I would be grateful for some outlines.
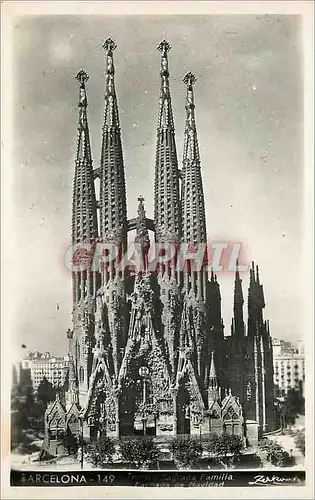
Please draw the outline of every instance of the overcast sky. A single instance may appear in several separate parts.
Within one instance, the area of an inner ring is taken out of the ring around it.
[[[109,36],[116,40],[118,47],[115,53],[116,80],[124,152],[129,219],[135,216],[138,194],[143,194],[146,200],[147,215],[152,218],[156,128],[159,90],[159,55],[156,47],[161,38],[167,38],[173,47],[169,55],[171,89],[179,158],[181,162],[183,143],[185,88],[181,79],[188,70],[197,76],[195,88],[196,116],[199,138],[206,205],[207,229],[210,241],[242,242],[243,262],[255,260],[259,265],[265,292],[266,306],[265,316],[270,319],[272,336],[289,340],[303,338],[301,258],[303,212],[303,98],[301,36],[299,16],[230,15],[210,16],[100,17],[50,16],[19,19],[14,28],[14,112],[13,199],[15,203],[15,216],[12,231],[19,253],[13,278],[16,285],[16,315],[14,323],[14,345],[25,343],[31,349],[48,350],[55,354],[67,354],[66,328],[71,327],[71,279],[62,261],[70,240],[72,184],[76,143],[78,84],[74,77],[81,67],[91,76],[88,85],[89,119],[95,168],[99,165],[103,107],[104,63],[103,40]],[[233,276],[220,276],[224,322],[229,332],[232,312]],[[248,283],[246,274],[243,280],[246,295]]]

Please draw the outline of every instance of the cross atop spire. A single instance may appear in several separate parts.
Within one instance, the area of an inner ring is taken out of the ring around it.
[[[183,156],[182,185],[182,204],[183,210],[182,214],[183,224],[183,237],[186,242],[203,243],[206,241],[206,232],[205,217],[204,200],[202,180],[200,165],[200,160],[197,131],[195,117],[195,107],[194,100],[193,85],[196,80],[195,76],[190,72],[184,76],[183,81],[187,86],[187,91],[185,107],[186,111],[186,117]]]
[[[157,47],[158,50],[164,55],[165,55],[171,50],[171,46],[169,42],[167,40],[163,39],[159,44]]]
[[[113,52],[117,46],[115,42],[112,38],[108,38],[103,42],[103,47],[106,53],[105,58],[105,84],[104,107],[104,116],[102,134],[101,159],[100,164],[101,173],[100,180],[100,236],[105,239],[113,237],[119,246],[122,242],[126,246],[126,232],[125,230],[127,218],[125,179],[123,156],[119,116],[114,76],[115,72],[114,65]]]
[[[77,73],[76,78],[80,83],[82,87],[84,85],[89,79],[89,77],[87,73],[84,69],[82,69]]]
[[[79,107],[78,134],[75,166],[75,173],[73,191],[72,236],[73,242],[92,241],[97,235],[97,219],[96,210],[95,191],[93,179],[91,147],[87,115],[87,96],[85,84],[89,78],[85,70],[81,69],[76,75],[76,79],[80,84],[78,109]]]
[[[184,83],[189,87],[187,88],[192,88],[193,85],[197,80],[195,76],[192,72],[188,72],[184,77],[183,79],[183,83]]]
[[[109,53],[112,53],[117,47],[117,45],[114,40],[110,37],[108,37],[104,42],[102,47]]]
[[[254,283],[255,281],[255,265],[253,260],[252,263],[250,270],[250,283]]]
[[[85,84],[89,79],[87,72],[82,68],[77,74],[75,78],[80,84],[79,103],[78,101],[79,113],[79,126],[78,147],[77,152],[78,158],[84,156],[85,154],[91,157],[90,143],[90,139],[88,134],[86,135],[83,131],[88,131],[87,114],[87,96]]]
[[[209,374],[208,383],[208,396],[209,404],[210,404],[214,401],[218,400],[220,396],[220,392],[217,375],[215,366],[214,355],[214,351],[212,351],[211,354],[211,358]]]
[[[107,38],[104,42],[102,46],[104,49],[106,53],[106,66],[105,70],[106,80],[106,91],[110,93],[114,93],[115,92],[114,88],[113,77],[115,73],[114,63],[113,58],[113,52],[116,48],[117,46],[113,39],[111,38]]]
[[[81,108],[87,108],[87,98],[85,84],[89,79],[89,77],[85,70],[81,69],[77,74],[75,78],[80,84],[80,93],[78,106]],[[87,119],[86,118],[86,113],[82,112],[82,109],[81,109],[79,122],[82,126],[86,126]]]
[[[155,192],[154,215],[157,241],[167,238],[171,241],[177,241],[180,236],[180,205],[179,182],[178,168],[173,114],[172,107],[170,90],[168,60],[168,53],[171,47],[168,41],[162,39],[157,48],[161,54],[160,73],[160,86],[159,107],[157,125],[157,138],[156,157],[155,180]],[[165,193],[169,193],[168,197]]]

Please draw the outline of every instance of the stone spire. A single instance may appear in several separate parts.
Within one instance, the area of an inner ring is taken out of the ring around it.
[[[87,116],[87,98],[85,85],[89,77],[85,71],[81,69],[76,77],[80,85],[79,102],[78,104],[79,110],[78,133],[73,190],[72,215],[72,245],[80,243],[89,244],[93,243],[97,237],[98,230],[97,225],[97,213],[95,192],[93,176],[93,170],[91,150],[89,130]],[[89,273],[78,272],[73,275],[73,297],[74,305],[80,301],[89,292],[93,293],[93,289],[96,285],[96,276],[93,275],[94,286]]]
[[[211,358],[209,376],[209,386],[213,387],[217,387],[217,383],[218,384],[216,372],[214,360],[214,351],[212,351],[211,354]]]
[[[252,335],[256,333],[257,327],[263,323],[263,309],[265,306],[263,287],[260,283],[259,278],[258,265],[256,268],[256,276],[255,273],[255,265],[253,261],[250,271],[250,280],[248,294],[248,335]]]
[[[103,45],[106,55],[105,80],[105,96],[104,119],[102,133],[102,142],[100,168],[100,236],[103,241],[115,243],[116,245],[126,247],[127,235],[127,216],[126,201],[125,180],[123,156],[117,99],[115,89],[114,77],[115,71],[114,66],[113,55],[116,45],[112,38],[107,38]]]
[[[96,202],[93,175],[93,170],[89,130],[87,116],[87,98],[85,85],[89,78],[86,72],[82,68],[79,72],[76,77],[80,84],[80,90],[78,108],[79,106],[78,137],[75,165],[75,171],[73,192],[72,229],[72,243],[90,242],[97,237],[97,227]]]
[[[195,118],[195,107],[194,100],[193,85],[196,81],[195,76],[190,72],[185,75],[183,81],[187,86],[186,111],[186,118],[183,159],[182,188],[182,206],[183,228],[183,241],[193,244],[206,243],[206,234],[205,211],[203,189],[202,179],[200,165],[200,159],[197,132]]]
[[[209,403],[210,403],[219,399],[219,395],[220,391],[218,381],[215,365],[214,356],[214,351],[212,351],[211,354],[210,368],[209,372],[208,383],[208,399]]]
[[[236,264],[235,282],[234,289],[234,323],[233,321],[234,327],[234,333],[239,336],[243,337],[245,333],[244,330],[243,307],[244,302],[242,288],[242,281],[240,276],[238,267],[239,263],[237,259]]]
[[[183,77],[183,82],[187,85],[186,110],[186,118],[184,142],[182,179],[182,196],[181,194],[182,206],[183,234],[182,237],[183,242],[188,244],[193,247],[206,243],[206,233],[205,210],[203,189],[198,142],[195,118],[195,109],[193,89],[193,85],[196,80],[195,76],[189,72]],[[204,265],[203,268],[199,273],[194,273],[187,269],[184,276],[184,286],[186,292],[191,291],[200,297],[202,301],[205,301],[207,284],[207,273]],[[189,275],[190,279],[186,275]]]
[[[175,138],[174,124],[169,83],[168,52],[171,48],[169,43],[164,39],[157,47],[161,54],[161,70],[160,68],[161,82],[157,131],[156,161],[155,176],[155,194],[154,213],[157,241],[163,241],[178,242],[180,237],[180,205],[179,182],[179,176]]]

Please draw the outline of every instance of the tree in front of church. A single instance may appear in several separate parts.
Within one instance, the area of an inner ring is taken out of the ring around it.
[[[174,461],[178,468],[189,468],[194,466],[198,461],[201,457],[203,449],[201,442],[197,439],[189,436],[180,436],[172,440],[171,446],[173,454]]]
[[[296,435],[294,440],[296,448],[305,456],[305,429],[298,431]]]
[[[44,376],[40,383],[37,390],[37,400],[43,403],[44,406],[47,407],[47,404],[55,399],[56,393],[56,392],[52,384],[48,381],[49,380],[45,377]]]
[[[103,436],[98,440],[95,440],[90,442],[85,448],[84,452],[87,462],[90,462],[94,467],[101,468],[106,468],[107,464],[112,462],[115,451],[115,446],[113,441],[109,437]]]
[[[294,424],[296,419],[298,415],[303,415],[305,412],[305,402],[303,397],[299,391],[295,389],[290,389],[287,394],[284,401],[284,410],[283,408],[285,419],[286,425],[290,426]]]
[[[260,444],[261,450],[265,452],[267,461],[273,465],[278,467],[282,467],[294,465],[294,459],[280,444],[269,439],[264,439]]]
[[[211,435],[208,440],[206,444],[206,449],[210,455],[213,455],[216,462],[224,467],[224,468],[231,467],[240,460],[241,453],[244,447],[244,443],[241,437],[236,435],[232,435],[225,433],[219,436],[217,435]]]

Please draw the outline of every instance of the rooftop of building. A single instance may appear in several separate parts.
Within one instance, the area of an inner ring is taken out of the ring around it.
[[[296,352],[292,351],[294,352],[286,352],[277,354],[273,353],[273,358],[276,360],[280,359],[284,359],[288,360],[290,359],[303,360],[305,359],[305,355],[302,353]]]
[[[275,349],[273,353],[274,357],[285,356],[304,356],[304,342],[301,340],[294,341],[290,341],[273,338],[272,341],[273,348],[280,348],[280,353]]]
[[[35,364],[46,363],[68,363],[69,359],[67,356],[63,356],[65,357],[59,357],[41,358],[37,358],[31,361]]]
[[[43,363],[43,362],[47,363],[64,362],[68,362],[69,360],[68,356],[55,356],[50,353],[51,352],[46,352],[42,353],[36,350],[37,351],[32,351],[27,354],[23,359],[23,361],[29,361],[33,363]]]

